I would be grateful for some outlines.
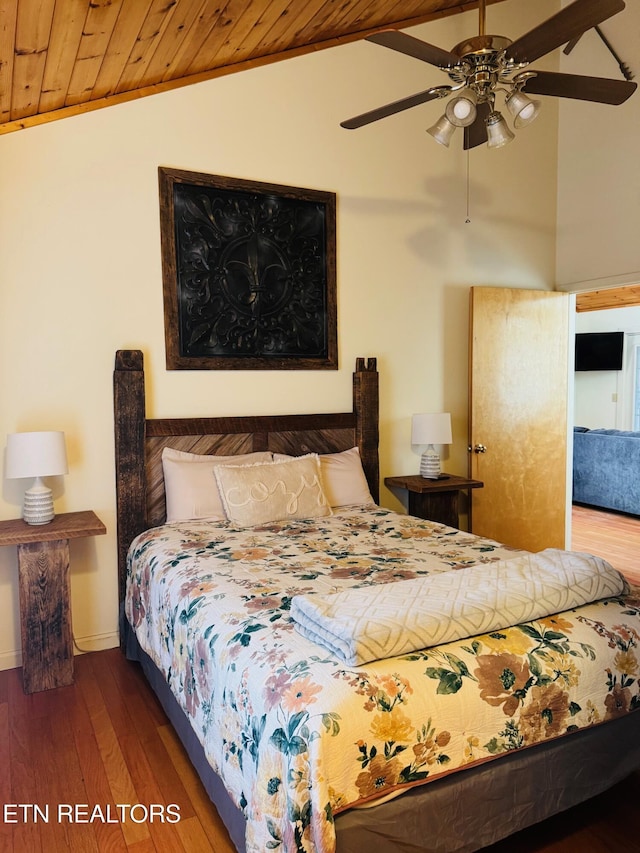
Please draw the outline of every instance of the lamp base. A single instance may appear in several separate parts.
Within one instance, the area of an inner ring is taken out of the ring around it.
[[[24,496],[23,513],[22,517],[25,522],[31,525],[39,525],[46,524],[52,521],[55,516],[53,504],[52,490],[36,480],[36,484],[26,491]]]
[[[420,472],[420,476],[427,479],[439,479],[441,468],[440,456],[435,450],[432,444],[428,447],[421,456]]]

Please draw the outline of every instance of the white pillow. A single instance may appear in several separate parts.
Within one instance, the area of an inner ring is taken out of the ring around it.
[[[284,520],[323,517],[332,514],[322,484],[320,464],[317,454],[309,454],[289,460],[274,461],[269,464],[258,464],[243,466],[217,466],[214,472],[226,514],[230,521],[241,526],[250,526]]]
[[[360,455],[358,446],[345,451],[331,454],[319,454],[323,486],[330,506],[334,508],[357,505],[368,505],[374,503],[362,466]],[[274,460],[296,458],[282,454],[274,453]]]
[[[225,520],[225,514],[213,472],[217,466],[231,463],[238,464],[249,464],[257,462],[271,462],[273,457],[271,452],[258,452],[234,456],[200,455],[165,447],[162,452],[162,461],[166,500],[166,522],[204,518],[215,520]]]

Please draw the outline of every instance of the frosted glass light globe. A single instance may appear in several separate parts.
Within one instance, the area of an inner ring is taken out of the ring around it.
[[[471,111],[472,106],[470,102],[464,98],[460,98],[456,100],[454,105],[453,110],[455,116],[460,119],[464,119],[468,117]]]
[[[522,120],[528,120],[532,116],[535,111],[535,106],[532,102],[524,107],[521,111],[519,115]]]

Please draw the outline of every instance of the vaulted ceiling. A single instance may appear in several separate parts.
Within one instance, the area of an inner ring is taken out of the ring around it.
[[[388,27],[405,28],[443,16],[477,8],[477,3],[466,3],[461,0],[263,0],[47,0],[0,0],[0,134],[200,81],[358,39],[374,31]]]

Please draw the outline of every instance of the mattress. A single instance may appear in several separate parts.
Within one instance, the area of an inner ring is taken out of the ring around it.
[[[326,518],[240,529],[227,523],[179,522],[144,532],[131,546],[125,611],[140,646],[156,666],[191,725],[209,763],[246,819],[246,848],[249,853],[273,849],[331,853],[335,848],[335,815],[430,782],[624,716],[638,707],[637,648],[640,626],[640,600],[635,591],[514,626],[354,667],[297,633],[290,617],[291,599],[298,595],[337,592],[355,587],[389,583],[511,559],[518,554],[490,540],[379,508],[354,508]]]

